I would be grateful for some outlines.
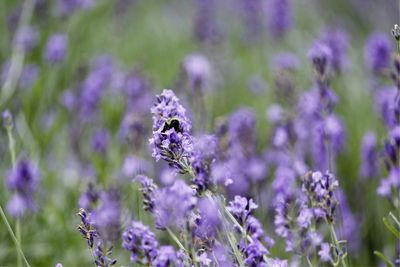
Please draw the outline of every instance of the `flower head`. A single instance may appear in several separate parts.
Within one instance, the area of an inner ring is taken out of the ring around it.
[[[364,58],[366,67],[371,71],[376,74],[380,73],[384,69],[390,66],[390,55],[392,48],[392,44],[390,38],[384,33],[377,32],[370,35],[365,45],[364,52]]]
[[[193,143],[190,133],[191,127],[191,123],[186,114],[185,108],[179,103],[179,99],[177,98],[172,90],[165,89],[157,98],[156,102],[151,109],[153,117],[153,137],[149,140],[153,150],[152,156],[158,161],[159,159],[163,159],[183,173],[186,172],[189,165],[189,160],[191,156]]]
[[[26,159],[20,159],[17,163],[14,169],[10,171],[7,177],[7,184],[9,189],[13,192],[13,196],[10,200],[7,206],[8,212],[14,217],[19,217],[23,216],[26,210],[34,210],[36,206],[33,199],[33,195],[37,190],[39,183],[40,178],[38,169],[33,163]]]
[[[62,63],[64,61],[66,54],[68,42],[67,44],[67,37],[66,35],[61,33],[57,33],[57,34],[52,35],[49,39],[47,43],[44,57],[45,57],[46,61],[52,64]]]
[[[142,222],[133,221],[130,227],[126,229],[122,236],[122,247],[127,250],[131,252],[131,257],[130,259],[132,263],[137,263],[146,264],[150,263],[157,254],[158,243],[154,234],[149,228],[149,227],[141,223]]]

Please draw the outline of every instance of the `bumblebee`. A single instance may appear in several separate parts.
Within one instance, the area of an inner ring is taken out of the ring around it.
[[[163,133],[173,128],[174,128],[176,132],[180,132],[180,122],[178,118],[174,117],[172,118],[171,118],[166,121],[162,130],[162,134]]]

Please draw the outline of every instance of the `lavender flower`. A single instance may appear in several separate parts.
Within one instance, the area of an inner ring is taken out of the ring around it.
[[[37,29],[35,27],[31,26],[24,26],[21,30],[17,32],[14,41],[14,43],[22,48],[25,52],[29,52],[37,46],[39,39],[39,33]]]
[[[50,37],[47,43],[44,56],[47,62],[53,64],[62,63],[64,60],[66,55],[67,45],[67,36],[64,34],[60,33],[56,33]]]
[[[38,169],[33,163],[26,159],[20,159],[16,164],[15,168],[8,173],[7,180],[7,185],[9,189],[13,192],[13,196],[8,203],[7,210],[13,217],[18,218],[22,217],[26,212],[28,210],[35,211],[36,205],[33,199],[33,194],[37,191],[39,183],[40,178]]]
[[[321,249],[318,253],[322,262],[328,262],[332,260],[330,253],[330,245],[327,243],[322,243],[321,245]]]
[[[329,222],[333,222],[336,209],[338,203],[334,195],[335,191],[339,185],[338,181],[336,179],[333,175],[328,172],[324,174],[320,172],[310,172],[302,177],[302,183],[303,181],[302,189],[308,196],[310,198],[311,204],[317,213],[326,218]]]
[[[120,208],[120,196],[118,190],[114,189],[110,189],[109,191],[102,192],[100,196],[100,204],[98,208],[92,211],[91,216],[91,220],[96,229],[101,236],[103,241],[110,241],[112,242],[117,240],[119,235],[121,206]]]
[[[93,151],[99,154],[105,154],[106,150],[107,152],[107,147],[110,140],[110,136],[107,130],[105,129],[100,129],[96,131],[95,131],[93,135],[92,134],[91,145]]]
[[[188,186],[181,180],[176,180],[172,186],[163,188],[158,190],[154,193],[154,202],[153,215],[154,213],[156,227],[159,229],[164,229],[173,226],[182,227],[187,219],[190,213],[194,207],[197,201],[194,190]]]
[[[105,248],[105,247],[102,241],[99,241],[96,246],[94,253],[93,252],[95,259],[95,264],[99,267],[108,267],[116,264],[117,262],[117,260],[111,258],[112,252],[113,247],[112,246],[109,248]]]
[[[318,75],[323,76],[326,72],[328,67],[331,63],[332,59],[332,52],[329,46],[321,42],[315,42],[312,47],[308,52],[308,56],[312,63]]]
[[[123,248],[131,252],[131,256],[130,259],[132,263],[148,264],[152,262],[153,258],[156,257],[157,253],[158,243],[153,232],[151,232],[149,228],[141,223],[142,222],[133,221],[130,227],[126,229],[122,236],[122,244]]]
[[[84,210],[91,211],[97,203],[100,197],[99,195],[101,195],[99,193],[94,186],[93,183],[89,183],[86,190],[81,196],[79,200],[79,207],[83,208]]]
[[[255,41],[260,39],[263,29],[263,23],[262,19],[263,15],[262,5],[262,1],[258,0],[252,1],[241,0],[240,3],[240,10],[242,13],[243,18],[245,27],[245,31],[244,40],[247,42]]]
[[[214,184],[210,177],[211,173],[211,166],[214,161],[216,157],[217,143],[215,136],[204,135],[196,139],[194,144],[193,153],[191,161],[192,162],[192,166],[196,174],[195,179],[194,177],[193,183],[195,184],[198,191],[203,191],[210,188]]]
[[[333,28],[328,28],[323,31],[323,35],[320,40],[327,45],[330,49],[331,53],[331,64],[333,69],[336,73],[340,73],[344,68],[348,62],[347,51],[349,46],[349,42],[347,34],[342,30]]]
[[[377,176],[379,171],[378,160],[377,143],[375,134],[372,132],[367,132],[364,136],[362,140],[361,151],[361,160],[362,164],[360,169],[360,173],[361,177],[366,178],[372,178]]]
[[[254,111],[248,108],[240,108],[231,115],[229,120],[229,124],[228,133],[230,141],[231,149],[232,153],[241,153],[246,156],[254,154],[255,150],[256,142],[256,130],[255,132],[256,124],[256,120]]]
[[[175,95],[172,90],[164,90],[161,95],[157,95],[157,101],[151,109],[153,116],[153,137],[149,140],[153,150],[152,156],[158,161],[159,159],[163,159],[168,162],[168,164],[179,170],[180,172],[184,173],[188,171],[189,162],[192,152],[192,138],[189,132],[191,128],[191,124],[189,119],[186,116],[184,107],[180,105],[179,100]]]
[[[33,64],[28,64],[23,68],[19,81],[19,86],[24,89],[31,89],[36,82],[39,74],[39,69],[37,65]]]
[[[155,257],[152,262],[152,266],[161,267],[175,266],[180,267],[184,267],[183,263],[179,258],[176,252],[172,246],[160,246]]]
[[[91,221],[90,214],[85,211],[82,207],[77,215],[81,218],[81,222],[77,227],[83,238],[87,240],[88,246],[91,248],[93,248],[94,241],[98,234],[92,222]]]
[[[206,57],[200,54],[191,54],[186,56],[182,64],[182,67],[192,90],[203,90],[207,89],[210,85],[211,73],[211,67],[210,63]]]
[[[295,54],[287,52],[288,53],[279,53],[275,55],[274,56],[272,60],[271,67],[276,70],[296,70],[299,68],[300,64],[298,57]]]
[[[290,0],[269,0],[267,4],[268,18],[268,25],[270,32],[274,37],[279,38],[283,37],[291,28],[293,24],[292,4]]]
[[[139,175],[135,177],[136,181],[140,182],[141,186],[140,190],[143,196],[143,208],[144,210],[152,212],[154,208],[155,197],[155,193],[158,188],[156,184],[154,184],[153,180],[143,175]]]
[[[390,54],[392,49],[392,45],[390,40],[388,36],[383,33],[377,32],[370,35],[365,45],[364,52],[364,56],[365,64],[366,68],[376,74],[380,73],[386,68],[390,67]]]
[[[103,95],[103,92],[110,82],[111,76],[113,71],[115,67],[114,62],[112,57],[108,55],[102,55],[95,58],[91,65],[91,71],[85,79],[80,85],[80,93],[79,98],[80,102],[79,104],[82,121],[87,121],[91,118],[99,103]]]
[[[196,0],[196,13],[194,19],[194,35],[197,40],[202,43],[207,44],[213,44],[217,42],[220,38],[220,32],[219,27],[216,20],[216,4],[214,0]]]

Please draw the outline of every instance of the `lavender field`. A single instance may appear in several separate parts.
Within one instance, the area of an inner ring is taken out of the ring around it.
[[[0,0],[0,266],[73,266],[131,266],[256,267],[379,266],[400,267],[400,25],[400,0],[168,0]]]

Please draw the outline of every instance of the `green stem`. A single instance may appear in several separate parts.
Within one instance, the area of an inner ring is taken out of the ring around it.
[[[1,89],[0,106],[3,105],[14,92],[18,81],[21,74],[24,63],[25,53],[24,48],[22,44],[16,43],[12,52],[11,59],[10,68],[5,81]],[[22,12],[18,23],[18,27],[16,31],[16,35],[20,34],[21,30],[28,24],[32,16],[35,3],[35,0],[25,0],[22,8]]]
[[[92,255],[93,263],[95,266],[96,267],[97,267],[96,261],[93,248],[91,247],[89,247],[91,255]]]
[[[309,267],[313,267],[313,266],[308,256],[306,256],[306,260]]]
[[[9,144],[9,150],[11,157],[12,168],[14,169],[16,164],[15,146],[15,142],[12,133],[12,127],[7,127],[7,133]]]
[[[166,230],[168,233],[179,247],[181,250],[186,251],[185,247],[182,244],[177,237],[170,229],[170,228],[167,227]]]
[[[21,231],[20,220],[18,217],[16,220],[16,228],[15,232],[16,234],[16,238],[21,247],[22,250],[21,241]],[[17,253],[17,266],[20,267],[22,266],[22,262],[21,255],[20,253]]]
[[[25,264],[27,267],[31,267],[30,266],[22,250],[14,233],[11,227],[3,210],[0,204],[0,215],[2,218],[6,226],[9,233],[12,238],[15,245]]]
[[[343,253],[340,247],[340,245],[335,231],[334,227],[332,223],[328,223],[330,232],[335,246],[339,251],[340,255],[339,256],[340,261],[343,267],[347,267],[346,261],[345,260],[346,254],[343,255]]]

